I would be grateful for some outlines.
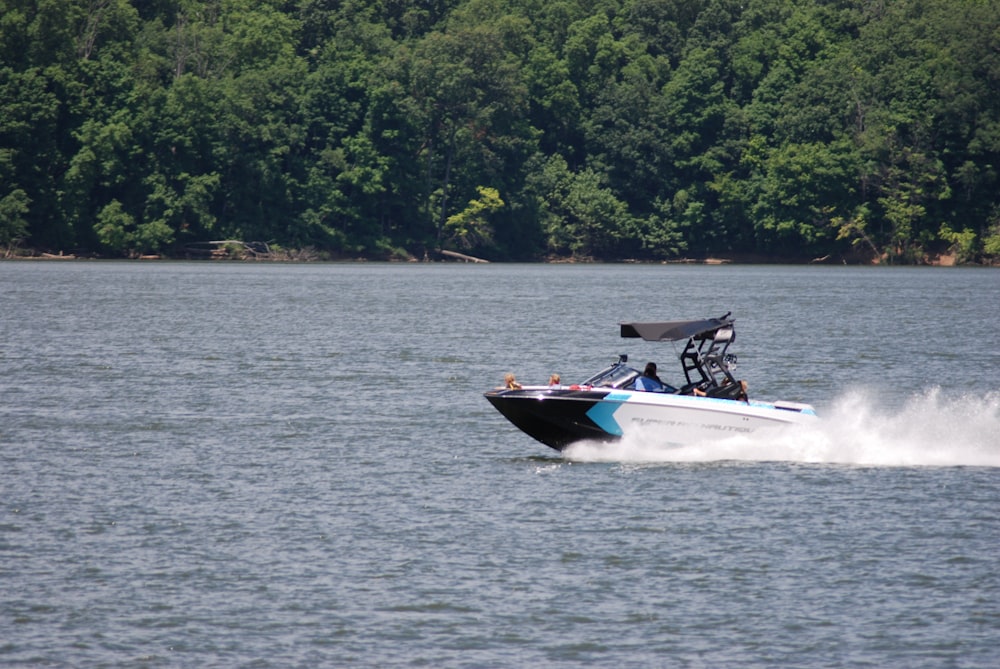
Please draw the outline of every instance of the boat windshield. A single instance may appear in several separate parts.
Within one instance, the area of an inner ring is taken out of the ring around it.
[[[604,370],[584,381],[582,385],[587,385],[597,387],[602,387],[621,388],[627,385],[640,375],[640,372],[623,364],[619,363]]]

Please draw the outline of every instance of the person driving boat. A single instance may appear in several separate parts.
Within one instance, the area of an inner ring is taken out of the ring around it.
[[[654,392],[663,391],[666,385],[659,378],[657,374],[657,365],[653,362],[648,362],[644,369],[643,374],[636,379],[634,388],[637,390]]]

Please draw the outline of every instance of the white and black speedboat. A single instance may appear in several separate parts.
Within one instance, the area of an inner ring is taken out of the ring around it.
[[[527,386],[492,390],[484,394],[495,408],[516,426],[539,441],[559,451],[574,442],[586,440],[612,441],[641,430],[668,444],[689,444],[738,435],[752,435],[771,428],[816,421],[816,412],[811,405],[794,402],[766,402],[747,398],[747,384],[732,375],[737,357],[727,351],[735,339],[734,321],[728,313],[720,318],[664,322],[620,323],[621,336],[655,342],[687,342],[679,356],[685,382],[679,388],[650,378],[629,365],[627,355],[621,355],[614,364],[580,383],[567,386]]]

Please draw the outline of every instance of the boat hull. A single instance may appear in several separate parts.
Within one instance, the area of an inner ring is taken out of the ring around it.
[[[540,442],[560,451],[572,443],[585,440],[613,441],[640,430],[670,444],[687,444],[739,435],[752,435],[761,430],[816,421],[815,411],[808,404],[749,402],[715,398],[611,389],[527,387],[522,389],[490,391],[484,395],[498,411],[517,427]]]

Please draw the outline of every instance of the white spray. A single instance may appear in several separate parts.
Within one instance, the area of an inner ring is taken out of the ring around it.
[[[815,424],[763,432],[750,436],[736,436],[718,441],[681,445],[670,445],[667,437],[652,430],[631,435],[619,442],[608,444],[585,442],[572,445],[564,451],[564,456],[572,461],[653,462],[772,461],[883,466],[965,466],[1000,467],[1000,393],[949,395],[934,389],[909,398],[901,409],[888,409],[873,390],[852,391],[839,398],[829,408],[818,407],[821,417]]]

